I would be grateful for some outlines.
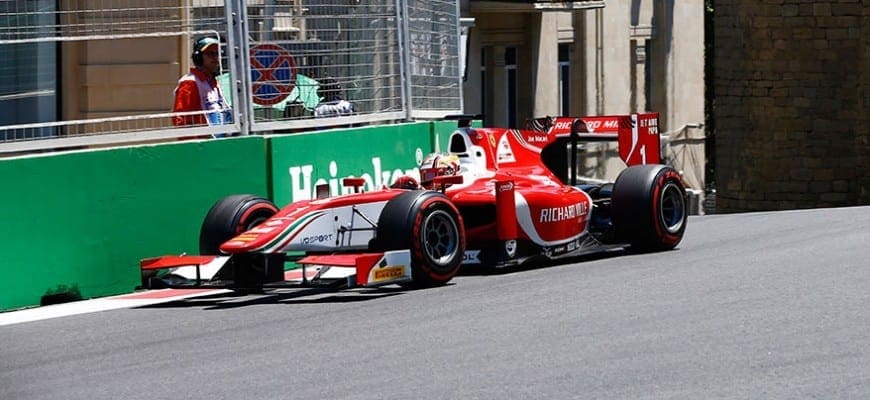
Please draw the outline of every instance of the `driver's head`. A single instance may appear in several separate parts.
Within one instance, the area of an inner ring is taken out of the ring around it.
[[[446,153],[433,153],[426,156],[423,160],[419,168],[421,186],[427,189],[432,189],[434,179],[439,176],[452,175],[458,175],[460,167],[458,157],[454,155]]]

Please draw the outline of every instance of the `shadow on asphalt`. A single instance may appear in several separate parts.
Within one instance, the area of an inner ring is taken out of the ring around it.
[[[140,309],[202,308],[207,310],[212,309],[229,309],[259,305],[352,303],[368,301],[400,295],[422,289],[394,287],[338,289],[332,288],[265,288],[261,290],[248,290],[214,294],[188,298],[170,302],[134,307]],[[444,286],[452,286],[452,282]]]
[[[477,265],[464,265],[457,276],[481,276],[500,275],[519,274],[567,264],[581,263],[618,257],[634,254],[630,251],[621,248],[554,260],[542,257],[540,259],[530,260],[524,264],[499,268],[489,267]]]
[[[283,287],[278,285],[261,289],[247,289],[183,299],[175,301],[136,307],[142,309],[201,308],[208,310],[230,309],[258,305],[355,303],[368,301],[400,295],[422,289],[395,287],[390,286],[377,288],[353,288],[347,289],[324,287],[302,287],[289,285]],[[587,262],[629,255],[634,253],[621,249],[613,250],[554,260],[543,258],[529,261],[521,265],[496,268],[471,265],[462,267],[456,276],[492,276],[527,273],[561,265]],[[456,285],[455,280],[444,286]]]

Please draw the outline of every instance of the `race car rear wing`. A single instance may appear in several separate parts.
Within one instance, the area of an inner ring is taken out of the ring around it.
[[[576,165],[579,142],[602,141],[616,141],[618,145],[618,155],[627,166],[646,164],[656,164],[661,162],[660,141],[658,126],[658,113],[639,114],[583,117],[547,117],[534,119],[527,122],[525,130],[521,131],[527,141],[543,149],[552,143],[568,141],[570,146],[570,165]],[[576,168],[571,168],[570,184],[577,185]]]
[[[579,117],[549,117],[533,119],[527,122],[526,129],[492,128],[475,129],[470,127],[472,121],[480,117],[479,115],[452,115],[444,118],[458,120],[458,129],[450,138],[450,152],[457,153],[461,157],[475,158],[480,165],[489,168],[497,168],[502,165],[517,165],[521,163],[537,164],[541,162],[564,182],[571,170],[570,182],[573,186],[577,182],[576,169],[568,166],[577,164],[577,155],[580,141],[614,141],[618,143],[618,153],[621,160],[628,166],[643,164],[657,164],[661,162],[660,138],[658,128],[658,113],[640,114]],[[570,145],[570,164],[565,159],[566,152],[555,144]],[[471,157],[471,148],[478,148],[479,156]]]
[[[572,146],[576,146],[576,141],[617,141],[619,156],[628,166],[644,164],[655,164],[661,162],[660,147],[660,140],[658,128],[658,113],[581,117],[546,117],[529,120],[526,125],[527,130],[548,136],[548,140],[529,140],[530,143],[541,143],[548,144],[557,138],[568,137],[572,140]]]

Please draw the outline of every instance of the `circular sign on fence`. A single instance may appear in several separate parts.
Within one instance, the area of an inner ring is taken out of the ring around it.
[[[295,60],[283,47],[272,44],[260,44],[252,47],[250,53],[253,101],[260,105],[273,105],[287,98],[295,86],[296,68]]]

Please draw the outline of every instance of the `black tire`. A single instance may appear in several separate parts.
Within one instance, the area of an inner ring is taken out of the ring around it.
[[[412,283],[405,286],[420,287],[431,287],[447,284],[459,271],[465,249],[465,235],[464,226],[459,212],[449,199],[441,193],[430,191],[410,191],[399,195],[387,203],[379,217],[376,238],[372,243],[372,247],[380,251],[410,249],[412,265]]]
[[[205,217],[201,227],[199,247],[201,255],[221,255],[220,245],[232,238],[258,225],[277,213],[278,209],[272,202],[259,196],[243,194],[225,197],[214,204]],[[217,278],[222,279],[232,279],[236,286],[244,287],[259,286],[266,282],[270,282],[283,279],[284,254],[243,254],[234,256],[231,262]]]
[[[612,196],[612,215],[618,241],[631,243],[631,249],[639,252],[668,250],[673,249],[682,239],[687,224],[686,192],[679,173],[671,167],[660,165],[640,165],[630,167],[621,172],[614,184]]]
[[[200,253],[204,255],[220,255],[220,245],[239,234],[256,226],[277,213],[278,209],[271,201],[255,195],[240,194],[225,197],[214,204],[204,218],[200,233]]]

